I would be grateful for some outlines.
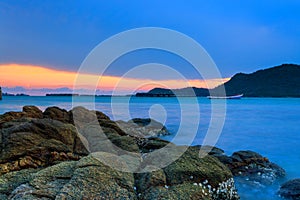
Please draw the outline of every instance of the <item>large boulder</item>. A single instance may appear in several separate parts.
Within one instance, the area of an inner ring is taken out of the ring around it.
[[[25,116],[29,118],[29,117],[32,118],[43,118],[43,114],[41,110],[38,107],[34,106],[24,106],[22,110],[22,111],[25,115]]]
[[[208,155],[202,158],[199,157],[199,147],[188,147],[181,157],[168,165],[160,169],[155,170],[157,171],[143,173],[136,175],[137,189],[139,196],[143,199],[225,199],[239,199],[234,183],[232,174],[228,168],[215,158],[212,156]],[[151,168],[151,163],[156,164],[161,160],[166,159],[163,157],[158,158],[154,157],[144,161],[147,162],[146,168]],[[169,156],[178,150],[177,154],[181,152],[183,147],[177,146],[179,147],[172,147],[173,151],[166,154]]]
[[[133,174],[117,171],[105,165],[91,156],[87,156],[78,161],[68,161],[57,164],[38,171],[28,171],[23,170],[19,172],[13,172],[0,176],[0,195],[5,199],[61,199],[112,199],[137,199],[134,188],[134,179]],[[114,160],[114,162],[120,162],[125,169],[127,166],[119,158],[111,154],[104,154],[101,156],[104,156]]]
[[[81,141],[74,126],[50,119],[41,119],[23,118],[2,124],[2,128],[0,130],[0,174],[6,173],[12,171],[28,168],[36,168],[50,165],[57,161],[72,160],[78,160],[80,156],[87,155],[88,152]]]
[[[60,107],[53,106],[55,107],[49,107],[44,111],[43,116],[44,118],[48,118],[60,121],[64,123],[71,123],[71,118],[70,114],[67,110],[59,108]]]
[[[282,197],[288,199],[295,200],[299,200],[300,198],[300,179],[295,179],[291,180],[286,182],[287,183],[282,184],[279,190],[278,194]]]

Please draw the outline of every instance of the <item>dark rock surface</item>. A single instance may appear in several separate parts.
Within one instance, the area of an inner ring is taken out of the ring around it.
[[[1,144],[0,149],[0,174],[27,168],[36,168],[44,166],[48,166],[59,160],[78,160],[80,156],[87,155],[88,153],[81,141],[74,126],[50,119],[41,119],[23,118],[8,122],[3,124],[0,130],[0,140]]]
[[[300,198],[300,179],[295,179],[288,181],[281,186],[278,193],[281,197],[288,199],[295,200],[299,200]]]
[[[24,118],[43,118],[43,114],[41,110],[35,106],[24,106],[22,112],[8,112],[0,116],[0,127],[1,129],[2,124],[6,122],[10,122],[10,121],[19,119]]]
[[[71,118],[70,114],[67,110],[59,108],[60,107],[49,107],[44,111],[43,116],[44,118],[48,118],[60,121],[66,123],[71,123]]]
[[[148,120],[136,119],[125,123],[134,125],[125,129],[121,127],[102,113],[97,111],[90,111],[82,107],[77,107],[69,111],[55,107],[47,108],[43,114],[37,107],[24,107],[23,112],[7,113],[0,117],[0,199],[7,199],[146,199],[225,199],[239,199],[235,187],[232,174],[229,169],[217,159],[210,155],[203,158],[199,158],[199,147],[192,147],[178,146],[158,138],[149,137],[147,126],[150,124],[151,130],[167,129],[157,122],[153,128]],[[168,165],[158,168],[157,165],[162,161],[167,160],[180,153],[184,153],[178,159],[173,161]],[[169,150],[162,154],[154,154],[163,149]],[[215,147],[214,151],[217,155],[219,151]],[[143,173],[134,173],[135,169]],[[127,133],[128,129],[135,134]]]
[[[152,137],[157,137],[170,134],[167,129],[164,125],[158,122],[153,119],[147,118],[143,119],[139,118],[135,118],[131,120],[130,120],[127,122],[121,121],[117,121],[118,126],[128,134],[129,134],[135,137],[143,137],[147,138]]]
[[[244,178],[238,180],[253,181],[257,182],[265,185],[271,184],[275,181],[285,176],[285,170],[279,166],[274,163],[270,162],[267,158],[255,152],[251,151],[237,151],[239,152],[234,152],[231,156],[227,156],[223,153],[217,153],[211,154],[217,158],[230,169],[233,175],[237,177]]]

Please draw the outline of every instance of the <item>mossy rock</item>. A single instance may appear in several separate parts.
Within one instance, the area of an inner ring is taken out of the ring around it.
[[[112,139],[111,142],[119,148],[118,151],[119,153],[124,154],[121,152],[126,151],[139,153],[140,151],[138,145],[137,146],[136,142],[135,138],[134,138],[130,136],[120,136]]]
[[[157,187],[153,187],[150,189],[144,192],[141,198],[141,199],[148,200],[156,199],[167,200],[188,200],[186,199],[195,200],[200,200],[198,199],[205,200],[212,200],[212,198],[208,195],[206,191],[202,192],[202,189],[190,183],[185,183],[187,184],[182,184],[169,187],[170,186]]]
[[[191,183],[195,182],[200,183],[206,181],[204,180],[209,180],[209,184],[214,187],[218,187],[218,184],[231,178],[232,178],[232,174],[228,168],[224,165],[217,159],[213,157],[208,155],[202,158],[199,157],[199,149],[197,148],[189,147],[185,153],[177,160],[163,169],[166,175],[168,184],[172,185],[185,183],[187,182]]]
[[[0,194],[8,196],[14,189],[20,185],[28,182],[34,178],[34,174],[40,170],[38,169],[23,169],[25,170],[11,172],[0,176]]]

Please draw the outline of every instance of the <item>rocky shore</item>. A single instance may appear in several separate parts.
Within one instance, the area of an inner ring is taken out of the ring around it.
[[[207,200],[218,199],[240,199],[233,178],[238,178],[250,182],[259,182],[263,184],[271,184],[276,180],[284,176],[285,172],[283,169],[257,153],[250,151],[239,151],[230,156],[225,155],[224,151],[215,147],[203,158],[198,157],[201,146],[177,146],[156,136],[170,134],[166,128],[160,123],[150,119],[133,119],[127,122],[121,121],[113,121],[107,116],[101,112],[88,110],[82,107],[76,107],[69,111],[56,107],[49,107],[43,112],[35,106],[25,106],[22,112],[9,112],[0,116],[0,199],[138,199],[203,199]],[[159,163],[171,157],[176,153],[181,153],[179,158],[162,167],[157,167]],[[172,149],[159,157],[151,154],[167,148]]]

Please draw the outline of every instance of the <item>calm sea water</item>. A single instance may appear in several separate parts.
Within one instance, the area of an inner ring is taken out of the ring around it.
[[[281,182],[293,178],[300,178],[300,125],[300,99],[294,98],[244,98],[240,100],[227,100],[226,105],[227,108],[224,127],[218,140],[216,146],[224,149],[227,155],[239,150],[252,150],[258,152],[284,168],[287,173],[287,177],[272,186],[266,187],[261,186],[255,188],[242,185],[238,185],[238,189],[242,199],[279,199],[275,194],[278,189]],[[164,138],[172,141],[178,130],[182,130],[183,134],[176,139],[176,144],[189,144],[192,137],[192,144],[202,144],[205,135],[208,129],[211,118],[211,100],[204,98],[182,98],[179,100],[175,98],[137,98],[115,97],[112,99],[108,97],[97,97],[95,100],[90,97],[79,97],[75,102],[90,109],[96,109],[103,112],[115,120],[126,120],[137,117],[144,118],[149,116],[165,123],[166,127],[174,134]],[[58,106],[67,109],[72,109],[72,97],[4,97],[0,104],[0,113],[11,111],[20,111],[24,105],[35,105],[44,110],[48,106]],[[216,113],[216,117],[222,117],[222,113],[217,108]],[[196,126],[196,136],[193,138],[195,126]],[[219,104],[223,104],[224,100],[220,100]],[[200,115],[200,120],[195,116]]]

